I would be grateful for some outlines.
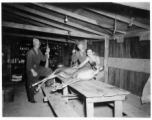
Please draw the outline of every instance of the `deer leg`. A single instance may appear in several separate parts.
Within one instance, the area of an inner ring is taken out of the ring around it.
[[[53,77],[53,74],[51,78],[50,77],[47,79],[42,81],[42,82],[38,87],[36,90],[38,91],[41,87],[46,81],[51,79],[56,77],[58,75],[54,75]]]

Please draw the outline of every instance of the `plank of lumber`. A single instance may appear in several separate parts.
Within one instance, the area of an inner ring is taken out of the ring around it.
[[[89,117],[94,117],[94,106],[93,102],[88,102],[87,97],[85,102],[86,106],[86,116]]]
[[[123,108],[122,101],[117,100],[119,101],[114,101],[115,106],[114,109],[114,113],[115,117],[122,117],[122,112],[123,114],[122,110]]]
[[[19,20],[21,22],[22,21],[22,23],[24,23],[24,24],[31,24],[31,25],[35,25],[36,26],[46,27],[46,26],[48,27],[47,25],[43,24],[44,23],[36,22],[35,21],[27,18],[20,17],[19,15],[17,15],[16,14],[14,15],[14,14],[11,14],[16,12],[11,11],[11,10],[9,12],[5,12],[9,17],[6,16],[3,16],[6,17],[7,19],[10,19],[10,18],[16,20],[16,21],[13,21],[13,22],[18,23]],[[24,16],[24,17],[26,17]],[[11,12],[12,12],[12,13]]]
[[[62,97],[61,99],[61,96],[54,95],[52,94],[48,99],[50,103],[57,115],[57,116],[64,117],[79,117],[79,116],[68,104]]]
[[[104,72],[105,82],[108,83],[108,63],[109,49],[109,37],[105,37],[105,45],[104,58]]]
[[[150,73],[150,60],[148,59],[135,59],[121,58],[108,58],[108,66],[111,67],[123,69],[133,71],[148,73]]]
[[[20,37],[31,38],[35,38],[47,40],[53,41],[66,42],[67,43],[66,39],[62,38],[60,38],[48,37],[33,35],[26,35],[22,34],[8,33],[4,33],[4,32],[1,34],[6,35]],[[68,43],[76,43],[74,41],[68,40]]]
[[[60,95],[50,94],[50,89],[46,88],[43,87],[42,89],[47,97],[49,101],[49,102],[51,105],[53,109],[58,117],[79,117],[79,116],[68,104]]]
[[[129,94],[129,92],[125,90],[121,89],[111,85],[104,82],[99,81],[95,80],[90,80],[86,81],[80,81],[70,85],[69,86],[73,88],[80,93],[87,97],[103,97],[101,96],[107,97],[119,95],[122,95]]]
[[[123,36],[126,38],[138,36],[140,37],[142,34],[142,33],[147,32],[150,30],[140,29],[135,29],[137,30],[133,30],[126,32],[128,33]]]
[[[56,34],[67,35],[68,35],[68,32],[63,30],[56,29],[43,27],[39,27],[31,25],[20,24],[11,22],[4,22],[3,20],[2,25],[2,26],[7,27],[21,29],[35,31],[43,32]]]
[[[34,4],[39,6],[42,7],[47,8],[48,9],[59,13],[65,15],[78,19],[82,21],[90,23],[94,25],[97,25],[98,27],[98,24],[96,20],[85,17],[78,14],[74,13],[71,12],[60,8],[55,6],[46,4],[34,3]]]
[[[64,24],[64,23],[63,19],[58,18],[49,14],[44,13],[36,10],[34,9],[29,8],[18,4],[7,4],[7,5],[14,7],[18,9],[20,9],[27,12],[38,15],[42,15],[40,16],[44,17],[48,19],[52,19],[50,20],[56,21],[60,23]],[[107,35],[100,32],[96,31],[92,29],[90,29],[81,25],[76,24],[72,22],[68,21],[68,23],[66,23],[66,25],[77,28],[78,29],[79,29],[90,32],[104,36],[105,35]]]
[[[11,11],[11,9],[7,8],[5,8],[5,10],[11,12],[11,13],[22,17],[29,18],[26,20],[23,20],[28,22],[31,20],[27,20],[30,19],[35,20],[33,21],[31,22],[34,23],[38,24],[38,26],[40,26],[42,22],[43,24],[41,25],[49,27],[47,25],[55,27],[56,28],[62,29],[67,31],[76,32],[80,33],[80,35],[82,31],[79,31],[75,29],[65,26],[65,23],[64,26],[56,23],[53,23],[49,21],[42,19],[41,19],[37,17],[31,16],[33,15],[26,14],[19,12],[16,10]],[[35,21],[36,21],[39,23],[33,22]],[[97,32],[93,32],[94,33],[98,33]],[[18,18],[21,19],[23,18]],[[91,33],[89,34],[92,34],[92,32]],[[48,24],[46,25],[44,24]]]
[[[7,27],[20,29],[27,30],[36,31],[49,33],[56,34],[64,35],[68,36],[69,34],[68,31],[61,30],[53,28],[43,27],[39,27],[31,25],[20,24],[11,22],[2,22],[2,26]],[[78,37],[89,38],[100,39],[103,37],[101,36],[94,35],[83,33],[75,32],[71,32],[70,36],[71,35],[72,36]]]
[[[99,14],[109,17],[115,19],[115,15],[116,14],[112,13],[105,11],[100,11],[89,8],[83,7],[84,8]],[[124,22],[128,24],[130,23],[130,19],[123,16],[117,14],[117,20]],[[149,29],[150,29],[150,25],[148,25],[135,21],[134,20],[134,25],[142,28]]]
[[[113,27],[109,25],[103,25],[101,24],[99,25],[96,20],[92,19],[89,18],[75,13],[70,12],[66,10],[62,9],[58,7],[56,7],[52,5],[38,3],[34,3],[34,4],[44,8],[46,8],[53,11],[57,12],[64,15],[68,15],[69,16],[77,19],[82,21],[98,26],[102,26],[100,27],[108,29],[110,27],[108,26]],[[118,32],[122,33],[123,32],[117,31]]]

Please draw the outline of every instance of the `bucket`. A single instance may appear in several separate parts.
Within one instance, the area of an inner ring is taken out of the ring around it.
[[[4,89],[4,102],[13,102],[14,100],[15,91],[14,87],[7,87],[5,88]]]

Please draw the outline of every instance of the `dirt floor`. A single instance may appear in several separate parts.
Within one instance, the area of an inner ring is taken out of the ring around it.
[[[15,87],[15,91],[14,102],[4,102],[3,115],[3,117],[55,117],[50,106],[46,101],[44,104],[43,100],[43,96],[44,98],[42,91],[38,92],[35,96],[35,100],[38,102],[34,104],[29,102],[28,103],[27,96],[25,87],[25,83],[21,83],[23,84],[18,85]],[[94,105],[95,109],[95,117],[113,117],[113,109],[109,107],[103,103],[102,104],[97,103]],[[77,99],[73,99],[75,100],[69,100],[69,103],[72,108],[81,116],[79,117],[84,117],[84,108],[81,100]]]

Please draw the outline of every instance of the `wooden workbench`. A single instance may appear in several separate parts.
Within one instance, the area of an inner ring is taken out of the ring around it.
[[[86,114],[87,117],[93,117],[94,115],[94,103],[101,102],[106,102],[113,101],[114,103],[114,113],[115,117],[120,117],[122,116],[122,112],[123,106],[122,101],[125,100],[125,95],[128,94],[129,94],[129,92],[124,90],[108,84],[97,80],[92,79],[94,80],[82,81],[69,85],[69,89],[70,88],[76,91],[84,97],[85,106]],[[64,88],[63,93],[65,95],[69,94],[68,93],[68,89],[66,88]],[[66,79],[62,77],[58,77],[61,81],[65,82],[69,79]]]

